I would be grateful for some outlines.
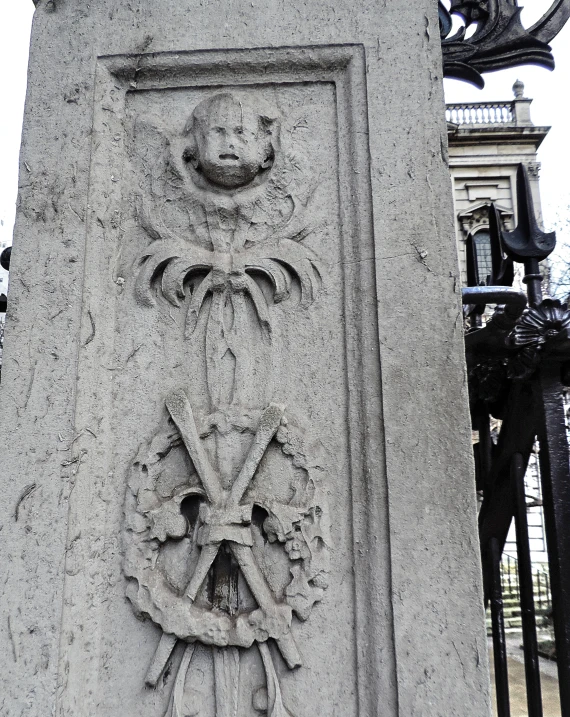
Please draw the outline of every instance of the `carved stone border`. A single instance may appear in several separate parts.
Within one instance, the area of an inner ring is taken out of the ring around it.
[[[339,143],[339,193],[344,281],[346,370],[351,477],[353,548],[355,580],[355,618],[359,714],[365,716],[378,713],[381,704],[395,704],[396,676],[392,615],[387,488],[382,420],[381,381],[377,313],[378,294],[374,266],[374,241],[369,157],[365,50],[361,44],[113,55],[98,58],[94,96],[91,176],[82,315],[82,349],[79,356],[75,428],[78,434],[87,426],[98,425],[97,441],[91,440],[82,457],[69,502],[68,544],[62,622],[62,648],[60,656],[58,714],[73,714],[88,694],[97,695],[104,626],[100,602],[93,601],[97,586],[106,580],[103,562],[93,555],[93,546],[113,539],[105,533],[108,512],[122,509],[122,496],[108,496],[108,476],[114,472],[112,417],[113,372],[102,366],[104,355],[109,361],[114,339],[116,298],[123,285],[114,264],[122,230],[110,221],[121,206],[121,177],[124,164],[123,138],[126,96],[129,92],[186,87],[324,82],[335,85]],[[80,629],[82,615],[90,613],[92,626],[96,612],[98,629],[85,634]],[[84,566],[75,572],[75,562]]]

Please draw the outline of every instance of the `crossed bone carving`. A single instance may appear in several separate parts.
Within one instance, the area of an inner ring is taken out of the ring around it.
[[[277,601],[258,565],[252,550],[251,519],[253,504],[242,504],[241,500],[254,477],[261,461],[284,416],[284,407],[271,403],[262,414],[248,454],[237,477],[229,490],[224,490],[200,440],[190,402],[183,390],[171,394],[166,401],[166,406],[179,432],[204,488],[209,504],[201,506],[200,515],[201,526],[198,533],[198,544],[201,550],[197,565],[186,589],[187,598],[194,601],[223,543],[227,544],[234,556],[253,595],[262,611],[278,623],[287,625],[287,629],[275,640],[283,657],[291,669],[301,665],[300,655],[290,630],[292,612],[290,607]],[[163,663],[161,656],[173,648],[176,641],[174,636],[163,635],[146,682],[154,682],[153,675],[157,672],[156,659]]]

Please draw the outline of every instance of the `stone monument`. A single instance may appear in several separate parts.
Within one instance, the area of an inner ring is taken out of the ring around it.
[[[42,0],[34,22],[1,392],[2,586],[1,714],[7,717],[310,717],[420,717],[489,715],[488,682],[462,342],[462,322],[448,170],[437,9],[432,0],[349,3],[342,0],[212,2],[208,0]]]

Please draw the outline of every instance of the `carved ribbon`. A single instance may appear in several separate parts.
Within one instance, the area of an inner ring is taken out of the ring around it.
[[[284,415],[284,407],[272,404],[263,412],[251,446],[241,471],[229,491],[223,490],[199,439],[190,402],[183,391],[176,391],[166,400],[166,405],[178,429],[203,485],[210,504],[201,507],[200,518],[203,524],[199,532],[200,556],[194,572],[186,590],[187,595],[193,602],[220,549],[222,542],[226,542],[238,563],[249,587],[263,612],[270,615],[279,623],[287,624],[286,632],[276,642],[288,666],[293,669],[301,664],[300,656],[290,631],[292,611],[289,606],[277,602],[256,561],[251,548],[253,544],[250,525],[253,505],[241,505],[240,502],[255,474],[260,462]]]

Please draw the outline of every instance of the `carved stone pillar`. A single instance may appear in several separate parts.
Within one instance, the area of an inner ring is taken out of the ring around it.
[[[71,717],[347,717],[481,715],[489,712],[486,649],[475,523],[476,514],[465,387],[460,299],[445,137],[436,3],[259,2],[59,0],[39,3],[34,27],[0,404],[3,574],[2,714]]]

